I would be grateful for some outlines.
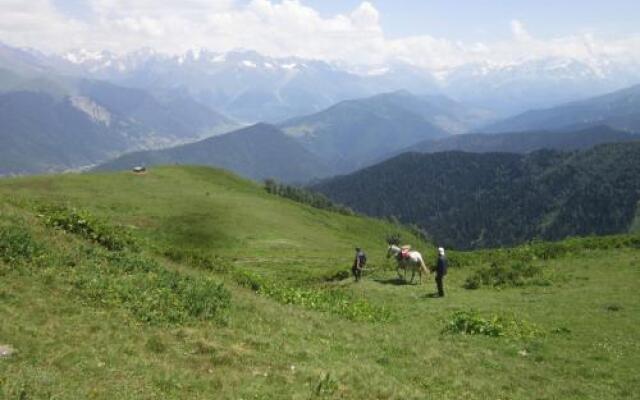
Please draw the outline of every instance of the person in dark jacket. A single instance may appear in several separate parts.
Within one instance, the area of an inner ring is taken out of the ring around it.
[[[358,247],[355,248],[356,253],[352,268],[352,272],[354,276],[356,282],[359,281],[362,275],[362,272],[366,265],[366,255],[362,249]]]
[[[437,286],[438,294],[439,297],[444,297],[445,293],[444,294],[443,281],[444,277],[447,273],[447,260],[445,254],[444,248],[440,247],[438,249],[438,258],[436,266],[436,274],[435,278]]]

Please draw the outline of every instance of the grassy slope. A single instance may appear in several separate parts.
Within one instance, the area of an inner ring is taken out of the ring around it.
[[[64,280],[46,271],[27,275],[5,268],[0,281],[0,344],[10,343],[20,351],[14,357],[0,360],[0,397],[18,398],[22,391],[32,398],[310,398],[317,394],[329,398],[550,398],[577,399],[634,398],[640,389],[634,374],[640,365],[638,328],[640,307],[637,290],[640,279],[640,262],[637,250],[595,251],[545,263],[545,269],[558,277],[550,287],[466,291],[460,285],[475,268],[453,269],[447,280],[449,295],[446,299],[430,299],[431,286],[400,286],[392,284],[393,272],[383,271],[384,235],[395,228],[376,221],[328,214],[267,195],[260,188],[232,176],[201,168],[155,168],[147,175],[75,175],[0,181],[0,199],[21,198],[68,202],[120,223],[136,226],[136,235],[145,240],[146,253],[157,254],[167,247],[192,249],[222,256],[240,268],[302,284],[307,276],[321,277],[348,266],[354,243],[364,246],[378,270],[358,286],[346,280],[332,284],[392,310],[397,320],[386,324],[352,322],[336,316],[277,303],[226,281],[233,294],[231,316],[228,326],[203,321],[185,326],[155,326],[138,323],[127,311],[115,306],[93,307],[76,301]],[[484,313],[511,312],[548,330],[563,327],[571,329],[569,334],[551,334],[530,341],[439,334],[452,311],[471,307]],[[2,201],[2,215],[26,218],[37,239],[72,249],[79,246],[80,239],[50,232],[25,211]],[[197,276],[208,272],[166,262],[166,266]],[[614,304],[619,311],[607,310]],[[517,354],[526,348],[527,356]]]

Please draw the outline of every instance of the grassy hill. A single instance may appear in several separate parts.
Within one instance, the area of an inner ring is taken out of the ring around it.
[[[384,257],[386,236],[397,231],[431,260],[434,250],[398,226],[372,219],[329,213],[271,195],[258,185],[223,172],[201,167],[162,167],[140,176],[128,173],[49,176],[0,180],[0,346],[10,345],[16,352],[0,359],[0,398],[179,399],[183,398],[310,399],[317,398],[454,399],[519,398],[608,399],[633,398],[640,389],[635,373],[640,363],[638,344],[639,303],[636,293],[640,278],[639,237],[630,236],[566,241],[557,245],[538,243],[513,250],[450,254],[451,270],[446,282],[448,294],[444,299],[429,298],[433,284],[403,286]],[[349,269],[354,244],[366,249],[373,269],[356,285],[338,273]],[[471,282],[482,282],[479,290],[464,289]],[[511,279],[487,282],[483,277]]]

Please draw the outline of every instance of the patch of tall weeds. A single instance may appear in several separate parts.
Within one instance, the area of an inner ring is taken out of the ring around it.
[[[75,234],[100,245],[111,251],[121,251],[127,249],[135,249],[135,242],[129,231],[123,227],[110,224],[94,215],[86,210],[57,205],[55,206],[48,205],[38,207],[39,215],[47,226],[69,233]]]
[[[557,242],[546,242],[537,240],[512,248],[504,248],[477,250],[470,252],[462,252],[450,251],[448,255],[449,265],[453,267],[461,267],[484,263],[512,263],[516,262],[527,263],[535,261],[556,259],[595,250],[606,250],[627,248],[640,249],[640,234],[622,234],[620,235],[581,237],[568,238]]]
[[[482,286],[501,287],[518,287],[534,285],[539,286],[547,286],[551,284],[550,280],[544,277],[543,270],[541,266],[520,262],[511,263],[506,265],[494,262],[490,266],[481,268],[467,278],[463,286],[467,289],[477,289]]]
[[[307,287],[293,287],[280,283],[270,282],[255,275],[244,271],[236,271],[233,278],[239,285],[247,287],[261,295],[268,297],[280,303],[296,305],[312,310],[331,313],[353,321],[378,322],[389,322],[393,316],[389,309],[373,305],[364,299],[355,298],[344,290]]]
[[[528,339],[544,335],[544,331],[536,325],[525,320],[518,319],[511,315],[503,314],[495,314],[488,316],[483,316],[474,310],[464,310],[454,312],[444,326],[441,333],[450,334],[473,335],[481,335],[493,337],[507,337]]]
[[[43,279],[55,279],[71,285],[72,293],[93,306],[104,307],[119,307],[129,310],[136,319],[150,324],[181,324],[199,320],[226,321],[231,301],[231,294],[222,284],[211,278],[196,278],[170,270],[139,250],[127,229],[113,226],[85,211],[72,208],[55,206],[38,208],[39,216],[47,227],[77,236],[83,243],[70,249],[49,246],[45,254],[37,260],[39,268],[29,265],[32,273],[42,275]],[[13,223],[9,228],[0,227],[0,256],[3,261],[33,257],[39,250],[28,229]]]
[[[138,320],[151,324],[166,323],[175,324],[188,322],[192,320],[214,320],[223,323],[226,319],[231,300],[230,292],[220,283],[211,278],[195,278],[183,275],[178,272],[168,270],[153,261],[136,254],[132,255],[121,255],[116,259],[106,256],[95,264],[82,268],[74,275],[73,284],[76,293],[94,305],[111,305],[120,306],[130,310]]]
[[[31,260],[42,252],[42,246],[35,241],[28,230],[18,225],[13,225],[9,226],[0,226],[0,259],[9,265],[18,262],[23,262]]]

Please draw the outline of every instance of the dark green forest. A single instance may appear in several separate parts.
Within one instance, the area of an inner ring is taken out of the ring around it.
[[[405,153],[387,161],[349,175],[339,177],[316,184],[311,189],[321,192],[334,201],[366,214],[376,216],[393,216],[405,223],[415,223],[440,245],[462,249],[513,245],[535,239],[556,240],[571,236],[601,235],[628,232],[633,225],[640,196],[640,142],[601,145],[586,151],[564,152],[543,149],[529,154],[445,152],[430,154]]]

